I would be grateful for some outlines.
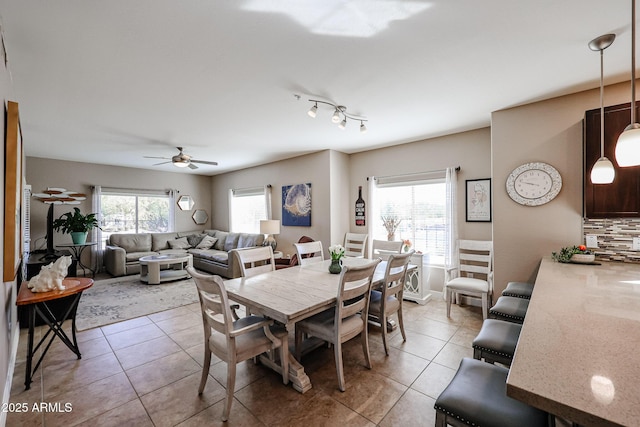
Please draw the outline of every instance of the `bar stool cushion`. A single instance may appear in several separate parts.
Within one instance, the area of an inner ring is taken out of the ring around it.
[[[508,296],[500,296],[496,303],[489,311],[489,313],[499,319],[506,320],[512,322],[519,323],[523,323],[530,300]]]
[[[491,363],[498,362],[510,365],[513,358],[521,330],[522,325],[497,319],[488,319],[483,322],[482,327],[479,333],[473,341],[472,346],[474,349],[474,358],[479,360],[483,359],[487,362]]]
[[[509,296],[527,299],[530,299],[533,291],[533,284],[525,282],[509,282],[506,287],[502,293],[503,296]]]
[[[548,414],[517,400],[511,398],[506,395],[506,380],[509,369],[468,358],[463,358],[453,379],[436,400],[434,407],[446,417],[473,426],[514,427],[535,427],[548,425]]]

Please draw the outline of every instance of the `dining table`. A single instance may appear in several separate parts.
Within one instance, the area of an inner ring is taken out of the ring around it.
[[[277,270],[250,277],[246,277],[224,280],[225,288],[230,299],[250,308],[251,312],[266,316],[285,326],[289,332],[295,331],[295,323],[335,306],[336,302],[340,275],[329,273],[330,260],[325,260],[320,262]],[[289,365],[290,369],[289,376],[294,389],[302,393],[312,389],[311,383],[302,365],[290,352]],[[373,286],[381,286],[384,281],[386,262],[382,261],[376,268],[372,282]],[[372,262],[372,259],[344,257],[343,266],[357,266]],[[281,370],[278,364],[264,356],[261,361],[276,371]],[[409,268],[417,268],[411,264]]]
[[[602,261],[586,264],[560,263],[546,257],[542,259],[507,380],[507,395],[581,426],[637,426],[640,419],[640,364],[638,360],[640,345],[640,264]]]

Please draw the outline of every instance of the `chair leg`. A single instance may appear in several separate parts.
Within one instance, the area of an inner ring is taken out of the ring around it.
[[[381,326],[381,331],[382,339],[385,351],[385,353],[388,357],[389,354],[387,340],[387,319],[386,315],[382,311],[379,318]]]
[[[482,310],[483,320],[486,320],[488,315],[488,294],[484,293],[483,295],[482,293]]]
[[[477,349],[474,348],[474,351],[473,358],[477,360],[482,360],[482,354],[481,350]]]
[[[403,316],[402,301],[400,301],[400,306],[398,311],[397,312],[398,321],[402,337],[403,337],[403,341],[406,342],[406,335],[403,322]]]
[[[361,333],[361,335],[363,351],[365,359],[365,366],[369,369],[371,369],[370,353],[369,349],[368,332],[368,326],[366,318],[364,321],[363,329]]]
[[[225,405],[223,413],[222,421],[227,421],[229,416],[231,407],[233,400],[235,384],[236,374],[236,360],[231,361],[227,362],[227,374],[226,397]]]
[[[204,358],[201,380],[200,385],[198,391],[199,396],[202,394],[206,384],[210,367],[211,357],[211,353],[209,349],[205,343]]]
[[[435,427],[447,427],[446,416],[445,414],[439,411],[436,411],[436,416]]]
[[[342,346],[340,342],[336,342],[334,346],[334,351],[336,367],[338,380],[339,389],[343,392],[346,390],[344,378],[343,362],[342,357]]]
[[[448,287],[446,290],[446,297],[447,313],[447,317],[450,318],[451,304],[452,300],[451,302],[452,296],[453,298],[452,292]]]

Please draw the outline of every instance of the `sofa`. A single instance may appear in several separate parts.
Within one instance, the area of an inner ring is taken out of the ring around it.
[[[140,273],[140,266],[139,259],[145,256],[164,254],[191,254],[193,258],[193,265],[196,269],[227,278],[233,278],[240,277],[241,273],[237,258],[234,253],[240,249],[262,245],[264,240],[264,234],[238,233],[210,229],[184,232],[111,234],[107,240],[104,255],[104,265],[107,272],[116,277]]]

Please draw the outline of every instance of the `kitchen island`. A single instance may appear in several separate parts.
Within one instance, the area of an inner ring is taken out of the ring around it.
[[[640,424],[640,264],[604,262],[600,265],[564,264],[555,262],[548,256],[541,261],[533,293],[507,381],[507,395],[584,426],[623,425],[628,426]]]

